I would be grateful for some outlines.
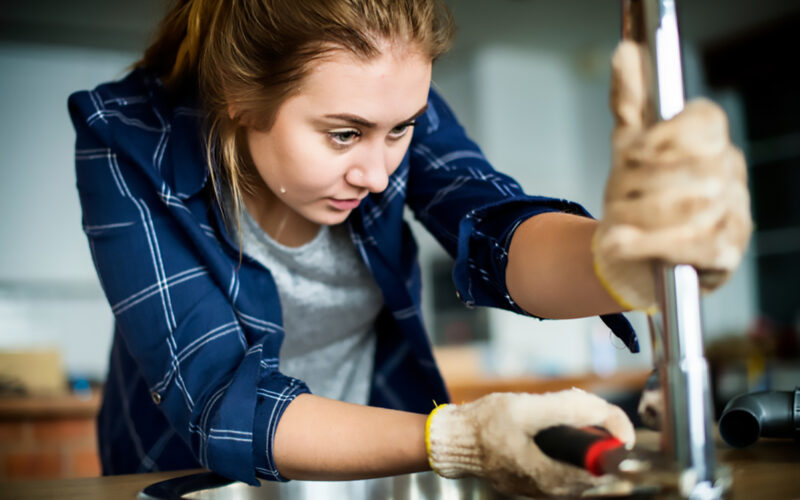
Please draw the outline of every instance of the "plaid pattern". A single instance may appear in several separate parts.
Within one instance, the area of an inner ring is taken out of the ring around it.
[[[83,223],[99,278],[117,321],[99,426],[101,460],[106,474],[128,473],[204,466],[230,478],[253,484],[260,478],[282,480],[271,457],[275,428],[286,406],[299,394],[309,391],[303,382],[281,374],[277,359],[283,336],[279,298],[269,270],[245,256],[240,268],[237,244],[229,238],[207,180],[200,115],[191,96],[172,97],[146,71],[136,70],[123,80],[71,95],[68,108],[77,134],[75,160]],[[526,196],[514,180],[493,170],[435,91],[430,92],[428,111],[420,119],[408,152],[383,193],[370,195],[347,221],[353,242],[381,288],[386,302],[376,324],[378,336],[370,399],[372,405],[428,413],[435,403],[448,400],[446,388],[435,364],[421,316],[421,282],[415,242],[402,214],[406,204],[455,259],[454,282],[464,304],[500,307],[523,313],[509,297],[504,281],[508,245],[515,226],[528,217],[551,210],[587,214],[580,206],[558,199]],[[635,334],[621,314],[605,318],[633,351],[637,349]]]

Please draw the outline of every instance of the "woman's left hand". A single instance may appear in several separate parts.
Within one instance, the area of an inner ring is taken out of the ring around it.
[[[632,42],[622,42],[615,52],[612,64],[611,106],[615,117],[613,137],[613,165],[606,187],[603,216],[594,239],[593,250],[598,277],[622,306],[633,309],[651,309],[655,303],[652,262],[658,260],[671,264],[690,264],[697,268],[702,289],[708,292],[721,285],[738,266],[751,235],[752,226],[745,160],[741,152],[730,141],[726,114],[719,106],[705,99],[692,100],[674,118],[647,126],[648,105],[642,69],[641,49]]]
[[[540,394],[514,393],[492,393],[469,403],[442,405],[430,414],[426,428],[426,442],[430,466],[442,477],[455,478],[471,475],[487,479],[498,490],[508,494],[578,496],[589,489],[614,483],[615,478],[609,475],[597,477],[590,474],[587,470],[550,458],[539,448],[534,439],[540,431],[556,425],[566,425],[578,428],[593,426],[603,427],[622,442],[632,446],[635,440],[634,427],[623,410],[595,395],[575,388],[569,390]]]

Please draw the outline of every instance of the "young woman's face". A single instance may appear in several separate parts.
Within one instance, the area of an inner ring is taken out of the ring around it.
[[[270,208],[287,209],[290,214],[297,215],[314,224],[329,225],[341,223],[369,192],[382,192],[387,186],[389,177],[399,165],[410,143],[414,121],[425,109],[431,77],[431,61],[419,52],[406,45],[386,46],[381,55],[366,62],[345,51],[339,51],[315,64],[303,83],[300,92],[284,102],[278,110],[273,126],[267,130],[249,129],[247,136],[251,155],[257,170],[270,192],[265,195]]]

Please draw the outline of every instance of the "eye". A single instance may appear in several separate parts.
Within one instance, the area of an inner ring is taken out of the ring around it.
[[[404,123],[393,128],[389,134],[392,139],[399,139],[403,137],[412,127],[416,125],[416,122],[415,121]]]
[[[331,141],[337,146],[348,146],[353,144],[361,135],[359,131],[354,129],[345,129],[343,130],[336,130],[328,132],[328,136]]]

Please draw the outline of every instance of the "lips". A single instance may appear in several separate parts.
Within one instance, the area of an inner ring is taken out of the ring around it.
[[[361,198],[345,199],[341,199],[329,198],[330,205],[337,210],[344,211],[352,210],[358,207],[362,200]]]

